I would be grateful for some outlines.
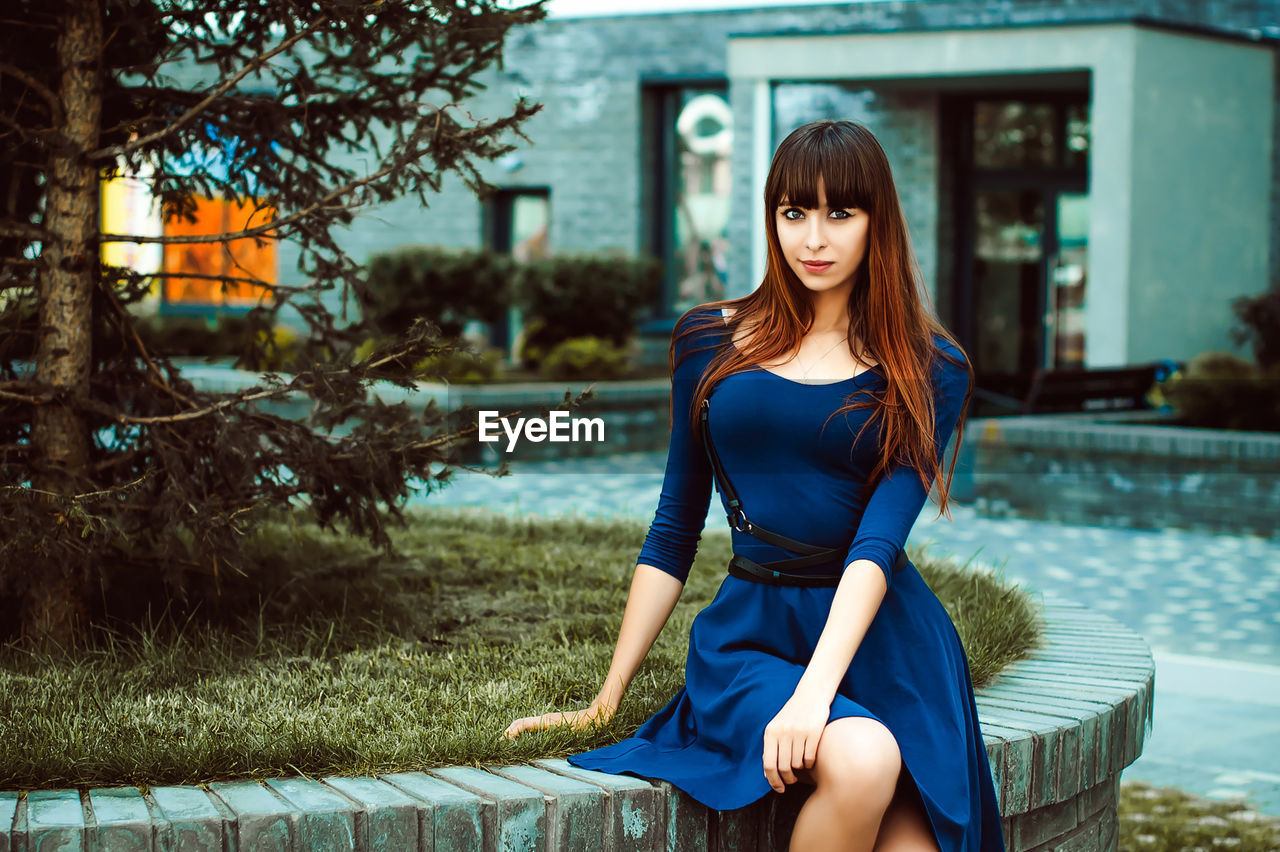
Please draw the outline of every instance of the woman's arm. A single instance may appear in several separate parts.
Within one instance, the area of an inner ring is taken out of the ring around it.
[[[832,701],[892,582],[895,561],[929,493],[918,471],[906,465],[895,466],[877,485],[863,513],[824,627],[813,653],[790,699],[765,727],[763,749],[764,773],[771,786],[780,791],[795,780],[794,769],[811,768]],[[933,387],[935,403],[935,449],[939,464],[955,426],[968,389],[968,371],[943,361]]]
[[[592,707],[606,707],[610,716],[618,708],[623,695],[676,605],[684,587],[681,582],[668,573],[649,565],[641,563],[636,566],[610,668],[604,685],[592,703]]]
[[[813,654],[793,693],[803,696],[806,704],[829,707],[887,591],[883,574],[876,562],[860,558],[847,566],[837,587],[828,617]],[[840,618],[831,618],[834,613],[840,613]]]
[[[892,581],[895,561],[928,497],[928,493],[916,468],[900,465],[889,471],[877,486],[865,509],[857,532],[846,557],[846,567],[832,603],[831,613],[840,613],[838,618],[829,617],[796,691],[803,691],[829,706]],[[935,456],[940,466],[948,444],[959,418],[968,387],[969,376],[966,369],[944,361],[937,368],[938,377],[935,386]],[[949,349],[954,356],[961,357],[958,350]]]
[[[691,344],[683,340],[677,347],[677,363],[673,377],[673,422],[664,480],[656,512],[638,557],[613,657],[605,682],[587,709],[518,719],[507,728],[506,735],[513,738],[522,731],[571,722],[576,727],[589,721],[608,721],[619,706],[624,693],[678,601],[694,558],[710,503],[712,485],[710,467],[697,435],[688,422],[693,390],[700,375],[698,358],[681,358]]]
[[[692,400],[708,356],[705,351],[689,352],[704,341],[692,342],[686,337],[677,343],[675,368],[672,378],[672,424],[663,483],[655,513],[636,561],[668,573],[683,584],[694,560],[712,496],[712,472],[699,432],[689,423]]]
[[[649,565],[639,563],[635,570],[612,662],[604,684],[594,700],[584,710],[560,711],[515,719],[504,732],[504,736],[512,740],[526,730],[537,730],[567,724],[577,729],[593,724],[609,722],[617,711],[624,693],[670,615],[683,589],[683,583],[668,573]]]
[[[701,358],[686,357],[692,345],[687,338],[677,343],[675,368],[672,378],[672,424],[664,480],[657,507],[638,558],[611,667],[596,702],[616,708],[630,682],[677,603],[692,565],[710,504],[712,484],[711,470],[699,434],[688,424],[693,392],[700,375]]]

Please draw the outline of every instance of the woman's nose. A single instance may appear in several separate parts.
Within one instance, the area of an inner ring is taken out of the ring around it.
[[[805,238],[806,248],[810,251],[817,252],[826,246],[825,238],[818,225],[812,226]]]

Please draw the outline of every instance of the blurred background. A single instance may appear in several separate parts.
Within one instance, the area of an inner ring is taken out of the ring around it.
[[[480,199],[451,172],[426,207],[412,195],[362,212],[343,237],[385,294],[376,310],[389,333],[417,314],[452,324],[471,356],[439,363],[445,398],[455,404],[513,405],[568,382],[598,382],[610,432],[598,445],[522,445],[509,478],[465,473],[421,502],[529,513],[648,516],[656,503],[667,444],[667,351],[675,319],[700,302],[748,294],[761,280],[766,253],[760,197],[773,148],[795,127],[818,118],[854,119],[872,129],[889,156],[928,298],[970,356],[979,380],[958,462],[952,519],[936,521],[929,503],[911,538],[996,566],[1029,588],[1082,601],[1140,632],[1157,654],[1155,733],[1123,777],[1181,786],[1213,799],[1241,798],[1280,816],[1280,218],[1279,1],[1129,0],[1029,3],[950,0],[844,3],[558,2],[544,21],[513,31],[481,94],[464,105],[477,116],[504,114],[519,96],[545,103],[511,153],[483,167],[497,191]],[[220,330],[264,296],[171,277],[153,294],[154,333],[186,345],[196,382],[225,389],[240,381],[218,357]],[[230,253],[114,244],[111,262],[140,269],[216,271],[210,264],[244,263],[267,281],[302,285],[287,243],[260,249],[247,242]],[[207,226],[159,222],[141,175],[104,186],[104,231],[158,233],[242,228],[246,212],[213,199],[196,211]],[[476,446],[475,461],[492,464],[500,452]],[[725,523],[714,498],[707,528]]]

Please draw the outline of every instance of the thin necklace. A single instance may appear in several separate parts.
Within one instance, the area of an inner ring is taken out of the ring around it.
[[[840,340],[820,356],[811,363],[810,367],[804,370],[801,377],[801,381],[806,380],[813,366],[821,361],[843,342],[847,345],[847,336]],[[798,349],[796,359],[798,362]]]

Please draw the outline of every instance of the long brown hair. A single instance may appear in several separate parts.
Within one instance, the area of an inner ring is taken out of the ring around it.
[[[876,360],[888,386],[878,397],[871,388],[861,388],[834,415],[872,407],[873,411],[862,429],[880,418],[880,453],[868,483],[867,496],[893,463],[905,463],[920,472],[925,489],[938,480],[939,513],[947,511],[949,491],[974,382],[967,353],[962,363],[936,345],[935,334],[964,352],[934,314],[915,258],[887,157],[871,131],[849,120],[820,120],[797,128],[779,145],[773,157],[763,193],[768,249],[767,267],[761,285],[746,297],[714,301],[692,308],[679,318],[668,361],[674,375],[678,338],[715,327],[731,342],[742,324],[752,330],[746,352],[735,345],[722,345],[697,385],[688,414],[696,435],[698,407],[722,378],[771,362],[797,350],[815,316],[811,296],[781,253],[775,212],[781,203],[807,208],[818,208],[817,186],[821,175],[830,209],[857,207],[869,216],[867,253],[857,269],[848,304],[850,340],[861,340],[866,352],[849,352],[865,364],[869,355]],[[930,378],[938,356],[966,369],[969,378],[956,433],[956,446],[944,481],[936,458],[942,450],[934,445],[936,411]],[[705,322],[689,315],[709,310],[713,315]],[[723,306],[734,309],[727,323],[720,310]]]

